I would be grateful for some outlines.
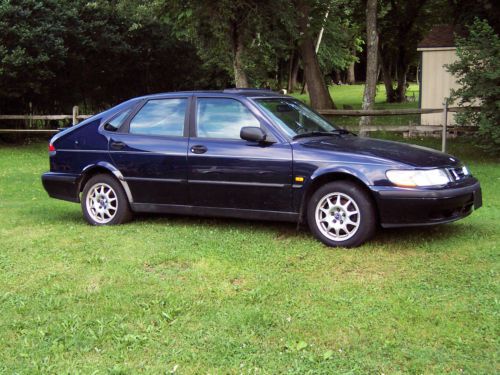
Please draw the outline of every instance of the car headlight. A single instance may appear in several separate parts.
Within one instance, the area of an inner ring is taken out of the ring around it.
[[[444,185],[450,182],[449,176],[444,169],[431,169],[429,170],[388,170],[386,173],[387,178],[395,185],[403,187],[420,187]]]

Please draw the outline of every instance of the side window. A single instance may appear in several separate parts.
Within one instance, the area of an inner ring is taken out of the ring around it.
[[[105,130],[114,132],[115,131],[122,125],[124,121],[130,113],[130,109],[119,114],[111,120],[104,125]]]
[[[198,137],[215,138],[240,139],[240,131],[243,126],[255,126],[259,128],[260,124],[256,117],[241,103],[237,100],[224,98],[197,98],[197,111],[196,120]]]
[[[169,98],[167,99],[156,99],[148,101],[139,111],[130,122],[129,132],[132,134],[170,136],[183,136],[184,132],[184,123],[188,99],[184,98]]]

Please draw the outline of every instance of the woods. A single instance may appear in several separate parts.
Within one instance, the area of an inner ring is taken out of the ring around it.
[[[498,30],[498,7],[486,0],[477,4],[469,0],[420,0],[416,1],[390,0],[379,1],[375,34],[379,41],[376,55],[366,56],[371,44],[365,16],[367,1],[323,0],[268,1],[252,0],[191,1],[165,0],[150,2],[139,0],[88,1],[78,0],[22,0],[3,1],[0,7],[0,113],[53,113],[68,112],[75,103],[89,113],[134,96],[155,92],[192,89],[217,89],[234,86],[295,90],[303,90],[306,83],[313,107],[325,109],[334,108],[335,98],[330,97],[326,86],[333,84],[351,84],[357,81],[384,81],[388,102],[404,102],[408,80],[416,81],[419,61],[415,46],[432,25],[442,22],[467,25],[476,16],[486,19],[494,30]],[[323,28],[322,41],[317,53],[314,47]],[[373,60],[374,56],[379,62],[367,70],[367,60]]]

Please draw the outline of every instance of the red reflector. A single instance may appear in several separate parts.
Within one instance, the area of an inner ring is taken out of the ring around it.
[[[53,152],[57,150],[56,149],[52,144],[49,144],[48,152],[49,150],[49,152]]]

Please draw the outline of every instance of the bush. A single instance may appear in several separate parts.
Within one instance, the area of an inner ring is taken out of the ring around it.
[[[479,127],[478,136],[479,144],[488,151],[496,154],[500,153],[500,38],[486,20],[476,19],[469,28],[469,33],[467,37],[457,39],[457,52],[458,60],[454,63],[447,66],[448,71],[455,75],[461,87],[451,92],[451,100],[458,100],[458,105],[465,106],[465,111],[457,114],[457,123],[461,125],[475,125]],[[480,107],[479,112],[466,107],[470,105]]]

